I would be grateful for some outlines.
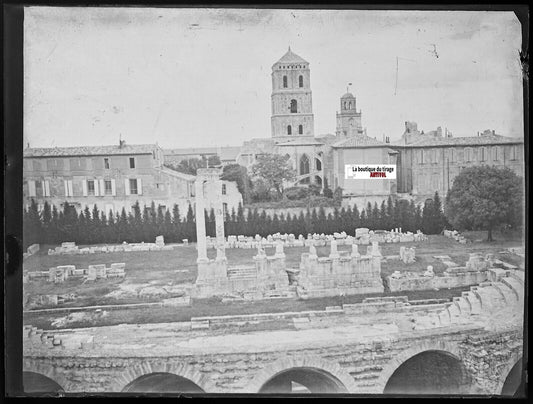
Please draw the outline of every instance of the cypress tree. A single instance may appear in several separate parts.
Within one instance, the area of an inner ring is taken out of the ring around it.
[[[185,234],[184,234],[189,241],[196,241],[196,227],[194,213],[191,204],[189,204],[187,213],[186,218],[186,230]]]
[[[356,204],[354,204],[354,206],[352,210],[352,216],[353,226],[352,230],[350,234],[355,235],[355,229],[361,227],[361,222],[360,213],[358,209]]]
[[[373,230],[375,227],[374,219],[372,213],[372,206],[370,202],[368,202],[366,207],[365,212],[367,224],[365,227],[367,227]]]
[[[263,209],[257,222],[257,226],[259,230],[259,234],[263,237],[265,237],[268,235],[267,222],[267,218],[266,211],[264,210]]]
[[[401,219],[400,214],[399,203],[398,199],[395,199],[394,203],[393,214],[392,228],[400,227]]]
[[[173,230],[172,216],[169,209],[165,210],[164,219],[163,229],[162,233],[165,239],[165,242],[176,242],[177,240],[176,236]]]
[[[156,230],[157,236],[162,235],[164,235],[163,234],[165,230],[165,214],[163,211],[163,207],[159,204],[158,203],[157,211],[156,226]],[[153,241],[154,243],[155,241],[155,237]]]
[[[181,241],[183,237],[182,236],[183,232],[180,214],[179,208],[180,207],[176,204],[173,205],[172,216],[172,226],[171,231],[174,242],[179,242]]]
[[[302,210],[301,210],[297,220],[297,223],[298,233],[303,235],[304,238],[307,238],[307,234],[309,233],[307,230],[306,226],[306,222],[304,214]]]
[[[361,212],[360,217],[360,226],[364,228],[368,228],[369,226],[368,221],[366,216],[366,212],[364,208]]]
[[[321,206],[318,211],[317,226],[318,229],[323,229],[324,232],[329,233],[329,228],[325,211],[325,208]]]
[[[57,208],[54,204],[52,207],[52,211],[49,236],[50,238],[50,242],[54,243],[58,243],[59,239],[59,213]]]
[[[394,226],[394,208],[391,196],[389,195],[388,199],[387,200],[386,212],[387,222],[386,221],[387,226],[386,230],[392,229]]]
[[[311,232],[316,233],[320,232],[321,230],[321,228],[319,226],[318,219],[318,215],[316,209],[317,208],[313,208],[311,216]]]
[[[94,239],[93,243],[101,243],[102,230],[101,229],[100,214],[99,210],[96,204],[94,204],[93,209],[91,213],[92,219],[92,234]]]
[[[380,210],[379,210],[377,202],[375,202],[372,211],[372,215],[374,223],[374,229],[380,229],[381,225],[380,220]]]
[[[239,226],[239,229],[238,234],[243,234],[249,236],[253,236],[257,233],[254,232],[253,223],[253,216],[252,211],[249,207],[247,214],[247,217],[246,222],[243,227]],[[238,223],[239,221],[239,215],[238,217]]]
[[[415,232],[422,229],[422,211],[420,205],[417,205],[415,211],[415,218],[414,222],[415,226]]]
[[[275,212],[272,218],[271,229],[271,234],[278,233],[276,232],[281,232],[280,229],[280,221],[278,216]]]
[[[380,208],[379,215],[380,228],[386,230],[390,228],[387,215],[385,201],[382,201]]]
[[[306,235],[307,234],[312,233],[311,212],[310,214],[310,208],[307,208],[307,212],[306,210],[304,225]]]

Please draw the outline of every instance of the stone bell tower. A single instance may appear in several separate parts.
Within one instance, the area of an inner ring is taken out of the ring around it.
[[[342,96],[340,100],[340,111],[336,115],[336,119],[337,123],[336,128],[336,137],[340,140],[355,136],[363,133],[361,118],[361,111],[357,112],[356,105],[356,98],[352,93],[348,92]]]
[[[278,61],[272,66],[272,94],[271,98],[272,110],[271,124],[272,138],[277,142],[287,141],[296,138],[300,139],[305,137],[309,139],[314,137],[314,118],[312,110],[312,94],[310,84],[310,71],[308,62],[291,51],[290,46],[287,53]]]

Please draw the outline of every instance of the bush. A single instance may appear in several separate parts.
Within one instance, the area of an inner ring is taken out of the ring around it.
[[[300,200],[305,198],[308,197],[309,192],[307,188],[305,187],[301,187],[295,186],[297,187],[292,187],[285,189],[284,194],[285,197],[290,200]]]
[[[323,192],[323,196],[327,198],[333,198],[333,191],[329,188],[324,188]]]

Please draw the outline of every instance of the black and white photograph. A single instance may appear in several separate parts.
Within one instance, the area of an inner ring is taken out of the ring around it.
[[[23,28],[22,251],[22,384],[26,396],[95,394],[196,396],[249,394],[362,396],[415,395],[525,397],[527,355],[524,317],[527,302],[526,237],[526,184],[527,154],[522,23],[513,11],[480,10],[280,8],[25,6]]]

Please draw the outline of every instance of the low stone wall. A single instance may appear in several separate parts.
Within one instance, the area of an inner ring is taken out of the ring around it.
[[[404,273],[402,277],[397,278],[392,275],[387,277],[387,283],[391,292],[401,291],[424,290],[454,288],[475,285],[488,279],[488,271],[466,271],[466,267],[464,272],[444,272],[443,276],[424,276],[418,273]]]
[[[38,244],[32,244],[27,248],[27,252],[23,253],[23,259],[27,258],[40,250],[40,245]]]
[[[452,230],[444,230],[443,233],[445,237],[451,238],[458,242],[462,244],[465,244],[469,242],[470,241],[457,231],[456,230],[450,231]]]
[[[125,277],[125,263],[112,263],[109,268],[104,264],[90,265],[85,269],[78,269],[73,265],[66,265],[49,268],[49,271],[37,271],[27,272],[23,277],[23,282],[25,283],[32,280],[39,279],[45,279],[50,282],[57,283],[61,283],[69,279],[85,279],[91,281],[99,279],[116,278],[121,278]]]
[[[165,245],[162,236],[158,236],[155,243],[126,243],[114,245],[92,246],[80,248],[73,242],[63,242],[61,246],[48,250],[48,255],[68,255],[91,254],[99,253],[122,252],[147,251],[166,251],[173,250],[174,247]]]
[[[348,235],[344,232],[329,234],[308,234],[306,238],[301,234],[297,237],[293,234],[283,234],[277,233],[266,237],[262,237],[258,234],[253,237],[241,235],[231,235],[226,238],[225,243],[225,248],[236,248],[249,249],[261,247],[264,248],[270,248],[275,247],[278,243],[282,243],[284,247],[309,247],[313,245],[317,247],[330,245],[332,240],[336,241],[338,245],[369,245],[374,242],[385,243],[402,243],[426,241],[427,237],[422,232],[412,233],[410,232],[402,233],[401,228],[393,229],[390,231],[381,230],[373,231],[366,228],[356,229],[355,236]],[[206,242],[207,248],[216,249],[216,237],[206,236]]]

